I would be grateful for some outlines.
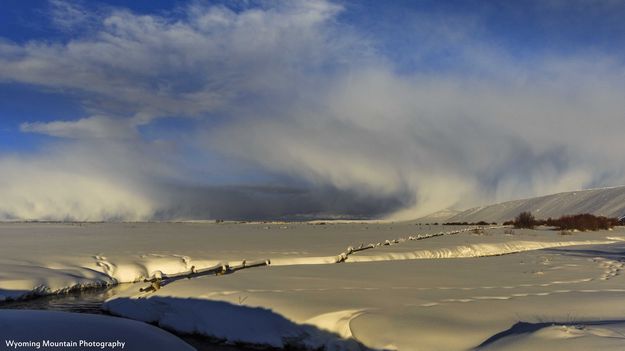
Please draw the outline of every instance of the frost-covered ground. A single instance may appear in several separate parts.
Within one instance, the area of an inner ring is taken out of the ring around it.
[[[240,270],[231,274],[198,276],[191,279],[164,280],[162,287],[155,292],[139,292],[147,283],[132,284],[104,305],[113,314],[150,322],[180,333],[198,334],[222,341],[281,346],[291,345],[335,349],[465,350],[473,348],[515,350],[556,349],[624,349],[625,285],[622,276],[625,230],[560,235],[557,231],[498,228],[475,232],[457,227],[426,226],[406,223],[249,224],[167,223],[62,225],[58,224],[0,224],[0,294],[7,298],[91,285],[133,281],[211,267],[221,264],[240,265],[242,261],[270,260],[272,265]],[[353,249],[375,247],[349,254]]]

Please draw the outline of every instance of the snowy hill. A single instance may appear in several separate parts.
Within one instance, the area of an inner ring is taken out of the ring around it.
[[[625,186],[566,192],[527,199],[509,201],[482,207],[473,208],[462,212],[448,219],[451,222],[475,222],[479,221],[496,222],[501,222],[512,219],[522,211],[530,211],[537,219],[545,219],[549,217],[556,218],[563,215],[572,214],[588,213],[610,217],[621,217],[625,215]]]
[[[463,212],[462,211],[449,208],[448,209],[444,209],[430,214],[421,218],[417,219],[417,223],[427,223],[444,222],[453,217]]]

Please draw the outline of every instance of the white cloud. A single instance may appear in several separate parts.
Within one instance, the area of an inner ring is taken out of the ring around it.
[[[83,7],[81,5],[79,1],[72,1],[72,2],[61,0],[49,0],[50,7],[51,11],[50,15],[53,23],[56,27],[68,32],[94,20],[95,15],[88,11]]]
[[[124,10],[112,10],[91,24],[95,29],[65,43],[30,42],[23,45],[0,41],[0,80],[27,83],[71,92],[84,97],[88,106],[106,114],[122,112],[127,115],[141,112],[143,120],[164,116],[193,116],[226,108],[241,96],[281,94],[290,89],[290,81],[339,59],[341,55],[356,54],[344,48],[355,43],[343,36],[335,37],[323,25],[342,9],[338,6],[322,1],[295,1],[268,8],[251,8],[238,13],[221,6],[206,7],[197,3],[188,8],[183,18],[170,18],[151,15],[137,15]]]
[[[22,132],[30,132],[44,134],[52,136],[76,139],[99,139],[103,138],[116,139],[132,139],[138,137],[133,125],[126,119],[113,118],[102,116],[93,116],[73,121],[62,121],[23,123],[19,126]]]
[[[117,176],[112,175],[116,172],[100,173],[88,165],[94,160],[85,160],[78,154],[66,151],[61,153],[46,154],[45,157],[29,158],[1,157],[0,162],[0,219],[102,221],[100,220],[146,220],[152,218],[155,210],[155,202],[142,191],[140,183],[130,182],[123,177],[129,171],[119,171]]]

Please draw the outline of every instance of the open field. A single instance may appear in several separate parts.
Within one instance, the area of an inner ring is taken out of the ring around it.
[[[419,225],[410,222],[324,223],[96,223],[84,224],[6,223],[0,225],[0,293],[4,299],[24,298],[36,294],[60,293],[67,290],[131,282],[137,284],[125,284],[103,305],[109,313],[155,324],[179,334],[197,334],[212,341],[282,347],[342,349],[465,350],[480,346],[486,349],[530,349],[539,342],[553,349],[579,348],[623,349],[623,329],[625,293],[621,272],[625,238],[625,229],[564,235],[552,230],[513,230],[499,227],[482,229]],[[156,291],[139,291],[153,285],[140,281],[157,277]],[[249,267],[255,262],[271,261],[269,266]]]

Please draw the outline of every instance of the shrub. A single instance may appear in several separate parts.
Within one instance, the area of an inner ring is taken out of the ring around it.
[[[537,222],[535,218],[531,213],[532,212],[522,212],[515,218],[514,223],[514,227],[517,228],[522,228],[533,229],[537,224]]]
[[[602,216],[597,216],[590,214],[578,214],[576,215],[566,215],[554,220],[547,221],[548,225],[556,226],[560,230],[577,230],[584,231],[588,230],[592,231],[609,229],[620,224],[618,218],[609,218]]]

